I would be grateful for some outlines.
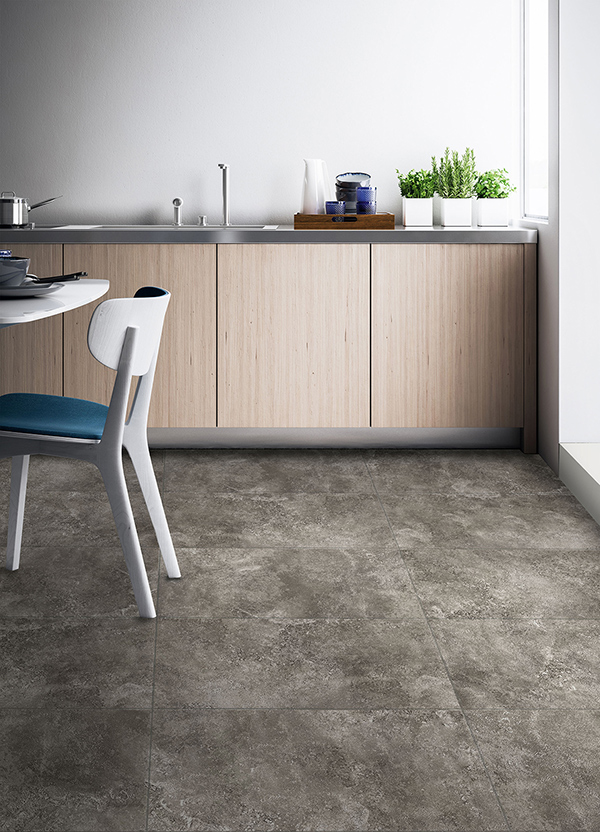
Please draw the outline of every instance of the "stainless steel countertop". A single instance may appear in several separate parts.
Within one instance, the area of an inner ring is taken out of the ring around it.
[[[214,243],[229,244],[244,243],[248,244],[297,243],[431,243],[462,244],[495,243],[537,243],[537,230],[510,226],[506,228],[444,228],[440,226],[424,229],[397,227],[393,230],[294,230],[292,226],[281,225],[262,228],[234,228],[186,226],[179,227],[155,225],[139,226],[134,225],[110,226],[38,226],[33,229],[0,229],[0,243],[13,246],[20,243],[93,244],[183,243],[190,244]]]

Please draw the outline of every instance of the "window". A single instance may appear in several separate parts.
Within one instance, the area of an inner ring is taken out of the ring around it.
[[[541,219],[548,219],[548,0],[522,0],[522,61],[523,73],[522,102],[523,108],[522,131],[522,214],[524,218]]]

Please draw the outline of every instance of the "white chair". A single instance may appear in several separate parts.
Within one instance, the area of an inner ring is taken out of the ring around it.
[[[180,572],[152,465],[147,442],[147,419],[164,317],[170,298],[170,293],[158,287],[143,287],[132,298],[114,299],[102,302],[94,311],[88,330],[88,346],[93,356],[104,365],[117,371],[109,407],[81,399],[34,394],[10,394],[0,397],[0,458],[12,457],[12,468],[6,567],[15,571],[19,565],[26,488],[30,454],[41,454],[81,459],[93,462],[101,471],[126,561],[140,615],[151,619],[156,615],[126,485],[122,464],[122,447],[127,450],[134,466],[156,534],[168,576],[179,579]],[[127,403],[133,375],[139,377],[130,413],[127,419]]]

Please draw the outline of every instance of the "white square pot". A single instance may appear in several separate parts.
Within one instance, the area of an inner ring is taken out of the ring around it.
[[[433,198],[409,198],[403,197],[403,225],[409,227],[418,226],[433,226]]]
[[[499,198],[493,199],[490,198],[486,199],[479,199],[476,201],[477,211],[477,222],[478,226],[508,226],[509,214],[509,200],[505,198]]]
[[[441,226],[472,226],[472,202],[470,198],[456,199],[443,198],[441,201]]]

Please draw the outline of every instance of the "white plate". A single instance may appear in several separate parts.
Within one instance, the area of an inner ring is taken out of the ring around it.
[[[64,283],[38,284],[34,283],[27,283],[19,286],[3,287],[0,283],[0,297],[5,299],[12,298],[41,297],[57,291],[65,285]]]

